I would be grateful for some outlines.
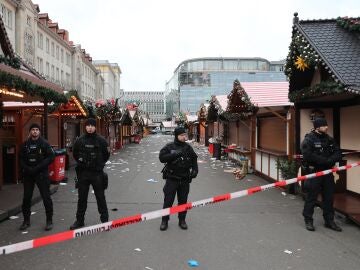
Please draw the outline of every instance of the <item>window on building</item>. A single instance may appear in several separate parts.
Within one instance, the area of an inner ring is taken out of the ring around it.
[[[64,63],[64,51],[65,50],[61,49],[61,63]]]
[[[8,9],[7,12],[7,19],[6,23],[5,23],[8,28],[9,26],[9,29],[12,29],[13,22],[12,21],[12,11]]]
[[[239,63],[240,70],[256,70],[258,69],[257,65],[257,61],[249,60],[241,60]]]
[[[54,56],[55,56],[55,46],[54,42],[51,42],[51,55]]]
[[[51,67],[51,79],[54,80],[55,76],[55,68],[53,64]]]
[[[224,60],[223,64],[224,70],[237,70],[238,68],[238,61],[234,60]]]
[[[39,73],[43,73],[43,59],[39,57],[37,57],[37,68]]]
[[[56,59],[59,60],[59,46],[56,46]]]
[[[221,70],[222,66],[222,65],[221,61],[217,60],[207,60],[209,61],[204,61],[204,69],[207,70]]]
[[[27,16],[27,25],[30,26],[31,26],[31,17],[29,16]]]
[[[66,65],[69,66],[70,66],[70,54],[68,53],[66,53]]]
[[[50,75],[50,66],[49,62],[46,62],[46,76],[49,77]]]
[[[49,55],[50,51],[50,43],[49,38],[46,38],[46,51]]]
[[[43,34],[39,32],[37,32],[38,44],[38,48],[43,49]]]
[[[61,83],[64,83],[64,72],[65,71],[61,70],[60,77]]]
[[[56,81],[59,82],[59,68],[56,68]]]
[[[5,5],[1,4],[1,10],[0,10],[3,21],[6,27],[9,27],[7,28],[12,29],[13,22],[12,21],[12,11],[8,9]]]

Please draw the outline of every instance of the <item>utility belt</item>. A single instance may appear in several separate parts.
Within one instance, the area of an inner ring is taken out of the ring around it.
[[[82,177],[84,173],[89,173],[89,171],[82,168],[78,166],[75,167],[76,176],[74,180],[75,182],[75,188],[77,189],[79,186],[79,181]],[[106,172],[102,171],[96,171],[95,174],[100,174],[101,180],[102,180],[103,188],[106,189],[108,188],[108,175]]]

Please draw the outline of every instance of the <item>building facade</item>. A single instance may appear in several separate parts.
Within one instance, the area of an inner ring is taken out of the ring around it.
[[[124,100],[126,104],[136,103],[137,104],[141,114],[146,114],[154,122],[160,122],[166,119],[165,109],[164,92],[162,91],[124,91]]]
[[[117,63],[111,63],[107,60],[96,60],[92,62],[96,68],[104,79],[104,83],[103,98],[101,99],[116,99],[121,97],[120,82],[121,69]]]
[[[228,93],[232,86],[233,81],[237,79],[241,82],[276,82],[287,81],[283,71],[283,66],[286,61],[281,61],[271,62],[262,58],[197,58],[183,61],[175,70],[171,79],[166,83],[165,90],[166,103],[168,107],[166,109],[167,115],[170,116],[178,111],[195,114],[201,103],[205,103],[210,96],[215,95],[222,95]]]
[[[17,55],[32,69],[44,78],[62,87],[64,91],[77,90],[80,98],[86,100],[93,102],[99,99],[119,98],[121,96],[120,85],[120,76],[121,72],[120,68],[117,64],[106,61],[96,61],[105,64],[98,66],[94,65],[92,58],[80,45],[75,45],[69,38],[69,31],[59,28],[59,24],[52,21],[47,13],[41,13],[39,6],[35,4],[30,0],[0,0],[0,13],[3,19],[9,39]]]

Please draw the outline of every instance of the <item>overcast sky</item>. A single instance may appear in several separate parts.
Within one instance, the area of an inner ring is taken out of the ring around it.
[[[354,0],[234,0],[87,0],[33,0],[34,4],[39,4],[41,13],[48,13],[51,20],[59,23],[59,27],[69,31],[70,38],[75,44],[79,44],[96,60],[107,60],[111,62],[118,63],[122,71],[121,80],[121,88],[127,91],[164,91],[166,82],[170,79],[176,67],[183,61],[187,59],[202,57],[261,57],[271,60],[277,60],[284,59],[287,55],[291,36],[293,13],[298,11],[300,20],[310,19],[333,18],[340,16],[360,17],[360,0]]]

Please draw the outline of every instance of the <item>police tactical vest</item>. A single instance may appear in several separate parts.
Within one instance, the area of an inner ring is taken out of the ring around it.
[[[97,139],[96,138],[94,143],[92,143],[85,141],[82,142],[79,155],[79,160],[82,164],[84,168],[91,169],[96,169],[101,165],[103,161],[102,154],[99,143]]]
[[[39,164],[44,160],[46,152],[46,149],[43,148],[41,144],[37,143],[28,142],[26,145],[26,161],[27,165],[32,166],[36,166]]]

